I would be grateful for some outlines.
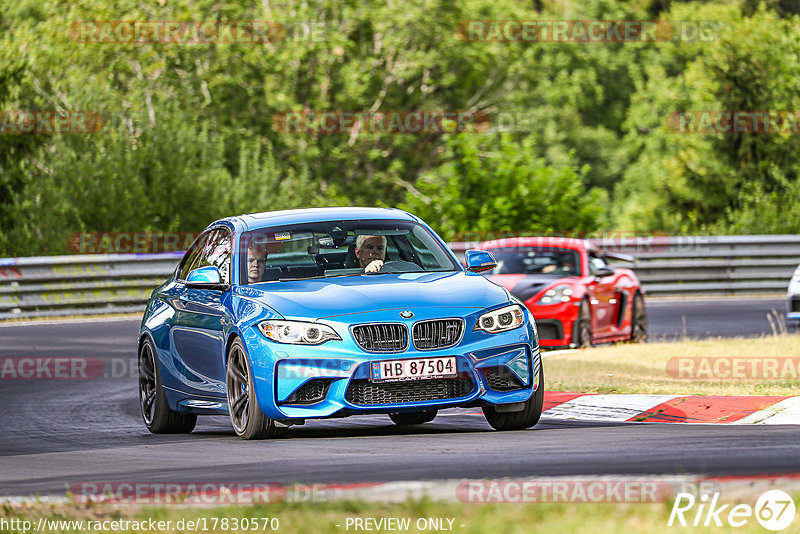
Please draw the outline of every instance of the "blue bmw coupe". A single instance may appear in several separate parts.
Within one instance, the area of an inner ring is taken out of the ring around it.
[[[187,433],[193,430],[198,415],[229,415],[235,432],[244,439],[274,437],[307,419],[383,413],[400,426],[432,421],[439,410],[454,407],[481,407],[490,425],[497,430],[525,429],[537,424],[543,407],[544,381],[535,322],[529,311],[509,292],[478,274],[496,266],[489,252],[467,251],[465,268],[432,229],[418,218],[401,210],[368,208],[322,208],[260,213],[226,218],[210,224],[187,251],[171,277],[153,292],[145,311],[138,340],[140,405],[145,424],[152,433]]]

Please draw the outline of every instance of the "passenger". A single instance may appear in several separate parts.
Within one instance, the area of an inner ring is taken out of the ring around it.
[[[561,270],[563,275],[574,275],[578,274],[576,270],[576,266],[573,254],[568,254],[563,256],[562,257]]]
[[[257,283],[262,281],[266,266],[266,260],[268,255],[266,246],[261,244],[252,243],[248,246],[247,261],[247,268],[248,284]]]
[[[387,240],[385,236],[379,236],[359,235],[356,240],[355,254],[359,262],[360,267],[364,269],[365,273],[370,273],[379,272],[384,264],[387,244]]]

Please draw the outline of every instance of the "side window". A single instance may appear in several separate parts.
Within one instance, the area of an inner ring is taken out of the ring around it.
[[[600,269],[607,266],[606,262],[601,258],[592,253],[590,255],[589,262],[590,272],[593,276]]]
[[[200,258],[199,267],[216,266],[220,272],[222,283],[230,283],[231,249],[231,240],[230,233],[224,229],[216,229],[211,232],[208,239],[204,245],[202,254]]]
[[[194,269],[197,268],[203,249],[209,235],[209,233],[204,233],[196,239],[184,256],[181,262],[178,274],[178,280],[185,280],[187,275]]]

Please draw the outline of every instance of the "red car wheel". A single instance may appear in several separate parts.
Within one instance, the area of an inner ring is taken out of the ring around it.
[[[591,312],[588,300],[584,299],[581,303],[578,318],[575,323],[573,334],[573,338],[574,342],[577,347],[588,347],[592,346],[591,313]]]

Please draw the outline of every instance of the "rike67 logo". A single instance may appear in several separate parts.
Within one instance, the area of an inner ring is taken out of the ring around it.
[[[704,494],[697,497],[689,493],[677,493],[668,522],[668,526],[678,525],[683,526],[703,527],[729,525],[735,527],[742,527],[754,518],[763,528],[773,531],[779,531],[788,527],[795,518],[796,509],[795,504],[791,496],[782,490],[769,490],[762,494],[757,500],[754,507],[747,504],[739,504],[735,505],[719,503],[719,493],[715,493],[711,496]]]

